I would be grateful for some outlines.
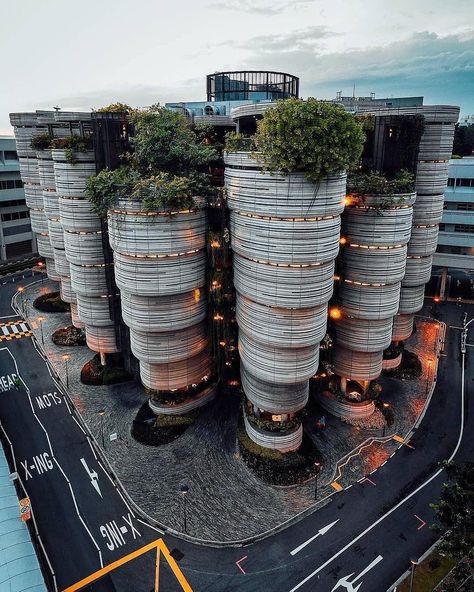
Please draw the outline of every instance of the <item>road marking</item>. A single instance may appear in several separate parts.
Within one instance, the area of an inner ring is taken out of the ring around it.
[[[235,562],[240,571],[244,574],[246,574],[245,570],[241,567],[240,563],[246,559],[247,559],[248,556],[247,556],[242,557],[242,558]]]
[[[328,532],[339,520],[338,518],[337,520],[322,528],[313,536],[293,550],[289,553],[293,556],[295,555],[305,547],[313,541],[320,536],[322,536]]]
[[[367,481],[373,485],[374,486],[376,486],[376,483],[369,478],[367,477],[365,477],[363,478],[358,482],[362,484],[363,483],[366,481]]]
[[[337,481],[333,481],[331,484],[332,487],[337,491],[341,491],[343,488]]]
[[[54,466],[49,453],[48,452],[44,452],[39,454],[32,457],[30,465],[27,459],[24,461],[20,461],[20,463],[23,467],[25,472],[25,480],[33,479],[33,475],[31,471],[36,471],[37,474],[40,475],[49,471],[53,470]]]
[[[142,536],[133,524],[133,520],[130,514],[130,513],[126,515],[128,516],[121,515],[123,519],[130,528],[132,535],[134,540],[138,539],[137,538]]]
[[[420,516],[414,515],[420,522],[421,523],[420,526],[418,526],[417,530],[421,530],[426,524],[426,522],[419,517]]]
[[[35,396],[36,402],[39,409],[42,410],[49,408],[53,406],[57,406],[61,404],[62,400],[56,391],[53,392],[45,393],[44,394]]]
[[[98,483],[98,475],[96,471],[95,470],[91,471],[88,466],[86,461],[83,457],[80,460],[89,476],[91,481],[91,483],[94,488],[100,496],[101,498],[103,497]]]
[[[389,516],[400,508],[410,499],[423,489],[439,476],[444,470],[444,468],[440,468],[423,483],[414,490],[392,508],[363,531],[320,566],[295,586],[288,592],[294,592],[315,576],[357,542]],[[463,438],[464,430],[464,426],[465,406],[464,402],[465,388],[465,354],[462,354],[461,387],[461,409],[460,426],[458,440],[454,449],[447,461],[450,462],[454,459],[460,447]]]
[[[372,561],[367,567],[354,578],[352,580],[348,580],[354,575],[354,572],[340,579],[336,585],[331,592],[333,592],[339,588],[345,588],[349,592],[357,592],[362,585],[363,581],[354,588],[354,584],[359,580],[367,573],[377,565],[384,558],[380,555]]]
[[[391,438],[394,440],[408,447],[409,448],[414,449],[414,447],[407,442],[404,438],[398,435],[395,435]]]

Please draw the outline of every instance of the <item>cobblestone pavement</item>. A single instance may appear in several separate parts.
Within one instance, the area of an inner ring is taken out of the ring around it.
[[[70,324],[70,315],[41,313],[30,305],[41,292],[58,290],[55,283],[48,280],[28,289],[24,295],[31,300],[28,311],[31,322],[42,314],[45,351],[65,384],[65,365],[60,355],[69,353],[69,394],[99,443],[104,441],[106,454],[129,494],[142,509],[163,524],[179,531],[183,531],[183,512],[180,485],[185,483],[190,487],[187,499],[187,530],[189,535],[208,540],[230,541],[254,536],[277,526],[314,505],[314,480],[302,485],[285,488],[268,486],[255,477],[239,457],[235,438],[239,401],[236,396],[218,397],[183,435],[172,443],[158,447],[145,446],[136,442],[129,434],[133,419],[146,398],[140,384],[133,383],[96,387],[83,385],[79,379],[80,369],[94,354],[86,347],[57,347],[49,337],[56,329]],[[335,490],[327,483],[332,480],[337,461],[367,439],[367,434],[330,417],[326,431],[315,436],[325,459],[323,472],[319,478],[319,500]],[[413,423],[425,390],[424,377],[419,381],[392,381],[383,378],[383,397],[396,403],[395,432],[405,435]],[[392,441],[385,445],[376,444],[378,451],[363,452],[345,465],[343,484],[348,484],[366,475],[369,467],[386,458],[398,443]],[[420,329],[407,347],[419,353],[424,337]],[[40,330],[36,321],[33,328],[37,339],[41,342]],[[102,426],[98,412],[102,408],[105,412]],[[110,442],[109,435],[116,432],[118,438]]]

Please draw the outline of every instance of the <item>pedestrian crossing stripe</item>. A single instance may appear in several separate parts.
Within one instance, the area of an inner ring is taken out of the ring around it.
[[[24,337],[28,337],[32,335],[32,331],[27,322],[23,321],[12,321],[4,323],[0,323],[0,341],[9,341],[15,339],[19,339]]]

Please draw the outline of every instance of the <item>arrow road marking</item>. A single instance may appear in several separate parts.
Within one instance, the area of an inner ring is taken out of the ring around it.
[[[384,558],[380,555],[372,561],[367,567],[354,578],[350,581],[351,576],[353,576],[354,572],[340,579],[332,590],[331,592],[333,592],[339,588],[345,588],[349,592],[357,592],[361,586],[363,582],[362,582],[354,588],[354,584],[359,580],[374,567]]]
[[[98,475],[96,471],[90,471],[90,470],[85,459],[81,458],[80,460],[89,476],[91,480],[92,485],[100,496],[102,499],[102,495],[98,482]]]
[[[420,516],[414,515],[416,519],[417,518],[420,522],[421,523],[420,526],[416,529],[418,530],[422,529],[426,524],[426,522],[419,517]]]
[[[242,557],[242,558],[235,562],[240,571],[244,574],[246,574],[245,570],[241,567],[240,563],[246,559],[247,559],[248,556],[247,556]]]
[[[290,552],[290,553],[293,557],[295,555],[314,540],[320,536],[321,536],[327,533],[339,520],[338,518],[337,520],[326,526],[322,528],[312,537]]]

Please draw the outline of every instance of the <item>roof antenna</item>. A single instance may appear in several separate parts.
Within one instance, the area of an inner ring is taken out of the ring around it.
[[[55,107],[52,108],[57,112],[61,109],[59,106],[55,106]]]
[[[356,86],[354,82],[353,89],[353,99],[357,98],[356,97],[356,96],[355,92]]]

